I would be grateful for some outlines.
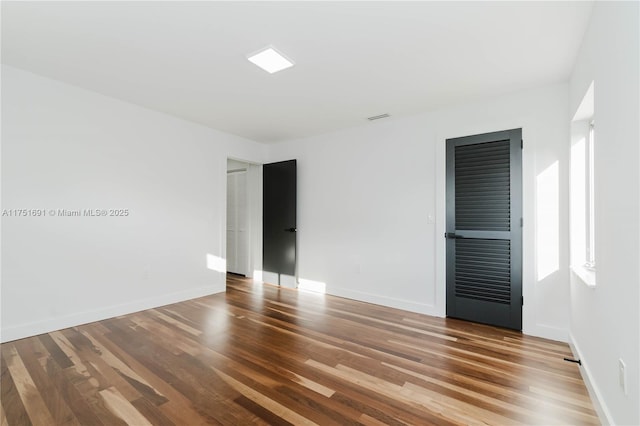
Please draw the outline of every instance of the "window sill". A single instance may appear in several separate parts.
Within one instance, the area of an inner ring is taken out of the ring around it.
[[[596,287],[596,274],[594,270],[587,269],[583,266],[572,266],[571,268],[573,272],[587,287],[594,288]]]

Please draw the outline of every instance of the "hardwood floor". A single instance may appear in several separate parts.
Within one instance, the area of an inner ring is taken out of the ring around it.
[[[511,331],[454,320],[431,317],[353,301],[257,284],[229,275],[227,292],[129,315],[2,344],[0,425],[194,425],[209,424],[336,425],[519,424],[599,424],[577,366],[562,360],[571,354],[566,344],[525,336]]]

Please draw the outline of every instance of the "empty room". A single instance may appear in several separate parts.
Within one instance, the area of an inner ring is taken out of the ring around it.
[[[507,2],[283,1],[139,1],[1,1],[1,148],[0,425],[10,425],[509,425],[640,425],[640,3],[633,1]]]

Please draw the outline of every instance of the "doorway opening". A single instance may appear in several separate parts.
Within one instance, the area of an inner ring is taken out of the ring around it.
[[[255,279],[261,281],[262,257],[262,171],[261,165],[234,159],[227,159],[226,221],[226,268],[227,272]]]
[[[226,229],[226,243],[225,248],[226,272],[252,278],[257,281],[293,288],[298,288],[297,267],[297,254],[296,195],[297,187],[296,160],[289,160],[261,165],[240,160],[229,158],[227,162]]]

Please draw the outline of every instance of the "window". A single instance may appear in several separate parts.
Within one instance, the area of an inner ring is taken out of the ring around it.
[[[584,266],[588,269],[595,270],[595,227],[594,176],[594,155],[595,133],[594,121],[589,122],[589,130],[587,140],[586,155],[587,157],[585,167],[587,176],[585,176],[587,201],[585,206],[586,220],[586,245],[585,262]]]
[[[594,122],[592,119],[589,124],[589,129],[586,144],[586,162],[585,167],[586,173],[585,180],[586,184],[585,193],[587,200],[585,204],[586,226],[585,225],[586,241],[585,262],[583,266],[590,270],[595,270],[595,237],[594,188],[594,153],[595,133]]]
[[[571,181],[570,192],[571,214],[571,261],[572,269],[588,286],[595,286],[596,264],[596,250],[595,239],[596,235],[595,206],[595,153],[596,129],[594,117],[594,86],[592,82],[577,110],[571,125]]]

